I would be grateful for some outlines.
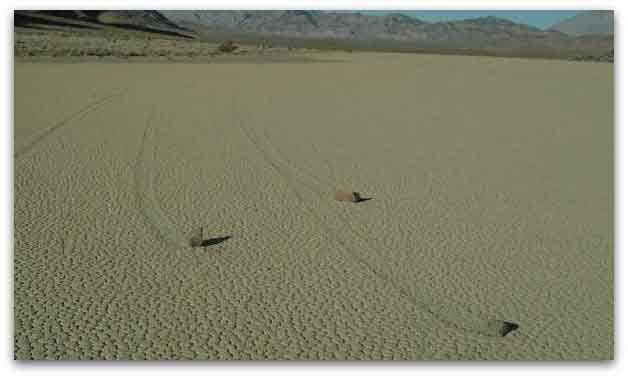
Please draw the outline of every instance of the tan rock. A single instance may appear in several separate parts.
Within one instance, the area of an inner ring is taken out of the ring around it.
[[[337,189],[335,195],[335,199],[336,201],[349,202],[359,202],[361,198],[358,192],[353,192],[340,189]]]
[[[203,240],[202,236],[203,232],[202,233],[202,228],[198,228],[200,229],[195,230],[190,233],[189,244],[192,247],[200,247],[202,244]]]

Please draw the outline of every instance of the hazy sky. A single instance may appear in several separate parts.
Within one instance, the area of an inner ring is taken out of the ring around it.
[[[400,13],[415,17],[427,21],[441,21],[456,20],[488,16],[494,16],[511,20],[515,22],[529,24],[541,28],[546,28],[566,18],[568,18],[578,13],[578,11],[551,11],[545,10],[533,11],[525,10],[519,11],[515,10],[491,11],[476,10],[472,11],[433,11],[360,11],[360,13],[367,14],[374,14],[379,15],[389,13]]]

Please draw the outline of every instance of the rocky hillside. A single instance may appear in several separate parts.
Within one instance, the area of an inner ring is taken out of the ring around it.
[[[94,10],[58,10],[26,11],[16,10],[14,13],[14,25],[19,26],[31,24],[42,24],[63,26],[78,27],[84,26],[90,28],[98,27],[102,25],[108,25],[148,31],[182,31],[183,29],[175,23],[171,21],[159,12],[151,10],[108,10],[104,11]]]

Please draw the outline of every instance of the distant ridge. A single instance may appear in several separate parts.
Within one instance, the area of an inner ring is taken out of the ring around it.
[[[549,29],[561,32],[572,36],[595,35],[614,35],[614,20],[613,11],[599,10],[595,11],[588,11],[580,13],[553,26]]]
[[[179,26],[194,30],[201,35],[231,34],[279,38],[295,40],[326,40],[351,42],[361,44],[382,44],[386,42],[418,48],[471,49],[497,50],[513,52],[554,54],[563,51],[569,51],[579,54],[594,54],[606,53],[613,47],[612,39],[607,36],[581,39],[553,30],[545,30],[493,16],[445,22],[428,22],[397,13],[378,16],[357,13],[292,10],[249,11],[245,10],[227,11],[206,11],[184,10],[182,11],[159,11],[168,19]]]
[[[453,44],[461,42],[522,38],[537,38],[554,34],[534,27],[495,17],[485,17],[458,21],[430,23],[398,13],[376,16],[353,13],[341,13],[297,10],[277,11],[160,11],[163,15],[177,25],[189,28],[227,32],[271,35],[292,38],[319,38],[362,40],[388,40],[414,42],[447,42]]]

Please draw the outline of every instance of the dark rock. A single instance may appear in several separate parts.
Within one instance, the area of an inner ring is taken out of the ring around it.
[[[487,323],[484,333],[490,336],[503,337],[509,333],[519,328],[518,324],[506,321],[494,319],[490,319]]]

